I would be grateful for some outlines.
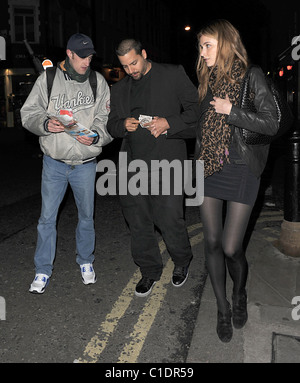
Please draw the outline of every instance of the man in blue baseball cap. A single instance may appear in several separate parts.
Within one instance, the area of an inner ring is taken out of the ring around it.
[[[24,127],[40,137],[40,143],[43,154],[42,193],[42,207],[37,229],[38,233],[37,245],[34,258],[36,273],[29,290],[32,293],[43,294],[52,274],[56,250],[57,233],[56,228],[58,210],[66,192],[68,184],[71,185],[78,211],[78,222],[76,230],[76,245],[73,250],[76,255],[76,262],[80,267],[82,280],[85,285],[96,283],[96,274],[93,267],[95,242],[94,213],[94,197],[97,157],[101,152],[103,147],[113,140],[106,128],[110,102],[110,93],[109,88],[104,78],[101,74],[90,69],[90,65],[95,52],[92,40],[84,34],[77,33],[71,36],[67,44],[66,59],[58,64],[53,81],[51,92],[48,96],[47,72],[41,74],[35,83],[33,88],[21,110],[22,122]],[[93,135],[71,137],[65,130],[64,126],[54,117],[64,109],[72,109],[74,119],[93,131]],[[94,80],[90,81],[92,76]]]
[[[80,58],[84,58],[94,54],[96,54],[93,43],[91,39],[91,38],[84,34],[79,33],[75,33],[77,34],[72,35],[69,40],[67,44],[67,49],[77,54]]]

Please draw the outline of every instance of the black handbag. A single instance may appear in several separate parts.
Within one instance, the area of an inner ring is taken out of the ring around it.
[[[294,119],[288,104],[285,98],[281,93],[272,80],[272,79],[266,76],[265,78],[274,99],[276,107],[277,116],[279,124],[279,129],[277,133],[273,136],[262,134],[255,132],[242,128],[240,130],[241,137],[244,143],[248,145],[265,145],[269,144],[273,141],[287,132],[290,128],[292,124]],[[242,83],[239,104],[240,108],[249,110],[253,112],[257,111],[254,104],[254,98],[250,88],[250,73],[252,66],[250,66],[247,71],[244,78]]]

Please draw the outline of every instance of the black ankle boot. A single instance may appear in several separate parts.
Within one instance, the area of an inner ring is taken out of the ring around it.
[[[237,329],[241,329],[246,323],[248,318],[247,307],[247,295],[245,290],[244,292],[235,296],[233,294],[232,299],[232,304],[233,322],[233,326]]]
[[[217,333],[221,341],[226,343],[231,341],[230,340],[232,339],[233,331],[231,320],[232,316],[230,305],[226,313],[224,314],[219,311],[218,310],[217,321]]]

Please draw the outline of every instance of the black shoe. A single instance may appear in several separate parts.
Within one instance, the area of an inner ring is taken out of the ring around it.
[[[181,287],[186,281],[188,277],[189,271],[189,265],[184,267],[179,266],[175,266],[174,269],[172,278],[172,282],[173,286],[177,287]]]
[[[237,329],[241,329],[246,323],[248,318],[247,307],[247,296],[246,292],[243,292],[243,293],[236,296],[232,296],[232,309],[233,319],[232,317],[233,322],[233,326]]]
[[[136,286],[135,293],[135,295],[141,297],[145,297],[150,294],[153,287],[156,282],[156,281],[147,277],[143,276]]]
[[[227,343],[231,341],[233,333],[233,330],[231,320],[232,314],[230,308],[229,309],[225,314],[224,314],[219,311],[218,310],[217,323],[217,333],[219,338],[222,342]]]

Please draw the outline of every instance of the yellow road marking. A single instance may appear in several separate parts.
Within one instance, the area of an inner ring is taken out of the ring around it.
[[[118,363],[135,363],[140,353],[144,343],[167,292],[167,285],[170,283],[174,265],[171,259],[169,259],[164,269],[160,279],[153,288],[150,298],[146,302],[143,310],[135,326],[133,331],[130,335],[131,341],[127,344],[125,346],[118,360]],[[200,242],[203,238],[203,232],[190,239],[191,246],[193,246]]]
[[[170,282],[173,269],[173,263],[171,259],[169,259],[165,267],[161,277],[158,283],[154,286],[149,299],[145,302],[144,308],[142,312],[139,316],[137,323],[135,324],[133,332],[130,335],[131,341],[124,347],[118,360],[118,363],[135,363],[139,355],[144,343],[150,329],[165,297],[167,291],[166,286]]]
[[[203,234],[202,232],[196,235],[191,238],[190,237],[190,242],[192,247],[199,243],[203,240]]]
[[[191,225],[188,227],[188,231],[189,233],[197,229],[202,228],[202,223],[196,223],[198,224]]]
[[[283,217],[283,212],[275,211],[262,211],[264,212],[260,212],[260,216],[270,216],[275,215],[282,214]]]
[[[173,269],[173,262],[169,259],[163,271],[161,278],[154,287],[149,300],[145,301],[145,306],[137,322],[131,335],[132,341],[124,347],[119,360],[123,362],[128,361],[132,362],[136,360],[157,313],[162,303],[166,293],[166,286],[170,281]],[[135,287],[141,276],[139,270],[137,270],[124,289],[116,302],[113,306],[112,310],[101,324],[94,337],[93,336],[83,352],[83,357],[75,361],[82,363],[96,363],[107,345],[110,337],[113,333],[120,320],[124,315],[134,297],[134,293]],[[191,246],[197,245],[203,238],[203,233],[193,236],[190,240]],[[159,243],[160,252],[163,253],[166,249],[165,243],[161,240]],[[200,227],[199,225],[190,226],[191,231],[195,230],[195,226]]]
[[[106,317],[104,321],[100,326],[94,337],[90,341],[86,347],[84,351],[84,357],[79,359],[78,362],[83,363],[96,363],[100,355],[104,350],[107,345],[109,338],[114,331],[119,321],[123,316],[128,308],[133,298],[132,292],[134,291],[136,285],[140,278],[140,274],[139,270],[137,270],[124,289],[116,302],[113,306],[112,310]]]
[[[257,222],[262,223],[262,222],[275,221],[279,221],[283,220],[283,215],[281,216],[268,217],[260,218],[258,219]]]
[[[145,303],[144,309],[138,319],[133,331],[130,335],[131,340],[124,348],[119,357],[119,362],[136,362],[147,335],[160,308],[166,293],[166,285],[170,282],[173,264],[170,258],[165,267],[160,280],[154,287],[150,297]],[[112,310],[101,324],[94,337],[93,336],[85,349],[82,357],[77,361],[83,363],[96,363],[107,345],[110,337],[115,330],[120,320],[124,315],[133,299],[135,287],[141,276],[138,269],[132,277],[113,306]],[[278,216],[278,212],[262,212],[261,217],[256,221],[261,223],[266,221],[283,220],[283,214]],[[200,233],[190,238],[190,242],[192,247],[203,240],[203,232]],[[188,232],[190,233],[197,229],[202,228],[202,223],[198,223],[188,227]],[[161,240],[159,243],[160,252],[163,254],[166,249],[165,243]]]
[[[278,238],[272,237],[264,237],[264,240],[272,243],[276,241]]]

